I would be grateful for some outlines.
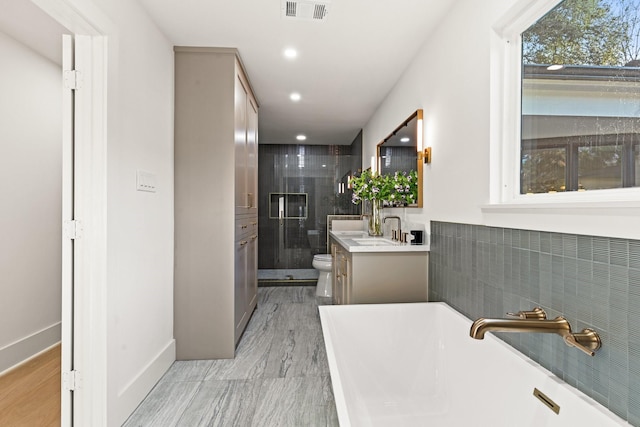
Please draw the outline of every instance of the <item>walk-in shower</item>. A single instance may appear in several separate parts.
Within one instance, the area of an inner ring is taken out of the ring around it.
[[[261,144],[259,148],[259,232],[258,281],[260,285],[315,283],[319,274],[312,266],[313,255],[327,252],[327,215],[360,214],[360,207],[351,203],[351,193],[348,183],[349,177],[361,169],[361,145],[357,146],[356,155],[351,154],[354,148],[355,144],[342,146],[312,145],[281,145]]]

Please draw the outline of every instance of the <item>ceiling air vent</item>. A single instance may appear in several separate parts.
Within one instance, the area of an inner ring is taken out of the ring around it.
[[[328,14],[330,0],[320,1],[302,0],[292,1],[282,0],[282,14],[283,18],[288,19],[306,20],[311,21],[321,22],[325,21]]]

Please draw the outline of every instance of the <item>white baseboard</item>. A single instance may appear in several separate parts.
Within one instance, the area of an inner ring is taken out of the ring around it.
[[[60,342],[61,338],[61,322],[58,322],[45,328],[26,337],[20,339],[4,347],[0,348],[0,375],[12,369],[34,357],[43,351]]]
[[[155,358],[148,363],[129,383],[120,390],[118,394],[115,414],[117,419],[113,425],[122,425],[142,401],[169,368],[176,359],[176,350],[175,339],[172,339],[163,350],[158,353]],[[110,426],[113,423],[109,422]]]

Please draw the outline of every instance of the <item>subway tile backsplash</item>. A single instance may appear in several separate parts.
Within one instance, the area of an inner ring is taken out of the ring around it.
[[[503,340],[634,425],[640,427],[640,241],[634,240],[522,230],[443,222],[431,222],[431,244],[429,278],[429,301],[444,301],[470,318],[487,317],[505,317],[505,312],[531,309],[536,306],[544,307],[550,319],[561,314],[567,318],[575,331],[588,327],[595,329],[601,336],[603,345],[593,358],[565,345],[560,337],[552,334],[516,333],[499,333]]]

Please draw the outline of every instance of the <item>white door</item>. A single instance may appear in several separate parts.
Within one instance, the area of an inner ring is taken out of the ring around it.
[[[88,198],[86,194],[89,178],[85,172],[95,166],[87,158],[87,152],[91,151],[89,134],[94,130],[90,127],[92,94],[90,90],[92,50],[92,37],[77,35],[63,35],[63,87],[62,200],[63,237],[62,242],[62,341],[61,361],[62,381],[61,408],[61,427],[82,424],[83,416],[90,416],[84,408],[88,406],[85,394],[78,394],[86,390],[92,384],[83,383],[82,375],[88,368],[85,361],[87,349],[82,347],[87,341],[87,334],[91,327],[86,325],[88,317],[86,311],[91,309],[87,304],[90,282],[87,278],[86,260],[88,248],[92,246],[92,241],[84,235],[83,225],[92,214],[86,208]],[[77,220],[84,214],[84,220]]]

